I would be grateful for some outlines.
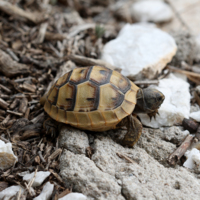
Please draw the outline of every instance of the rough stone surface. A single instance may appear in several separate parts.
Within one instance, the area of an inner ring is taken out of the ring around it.
[[[173,15],[171,8],[167,4],[162,1],[149,0],[146,0],[142,1],[137,1],[137,2],[133,4],[131,9],[132,11],[132,15],[137,21],[141,21],[145,22],[149,21],[157,23],[158,22],[165,22],[171,20]]]
[[[50,175],[50,172],[48,171],[44,172],[46,171],[41,171],[37,172],[35,179],[32,185],[32,187],[40,186],[45,179]],[[29,182],[33,177],[35,173],[34,171],[33,173],[24,175],[23,178],[23,180]]]
[[[142,148],[156,160],[163,165],[167,167],[168,166],[169,166],[167,159],[170,154],[176,149],[176,145],[168,141],[164,137],[165,133],[159,129],[155,129],[143,128],[142,136],[138,142],[138,146],[142,147]],[[172,134],[174,138],[174,141],[179,140],[177,139],[181,136],[176,135],[174,130],[173,130],[174,132],[171,132],[171,136]]]
[[[186,136],[190,134],[188,130],[183,131],[183,128],[181,127],[175,126],[171,126],[173,127],[168,127],[164,129],[165,130],[160,132],[160,137],[164,140],[170,142],[174,144],[179,144]]]
[[[64,125],[61,128],[59,138],[59,146],[69,150],[77,154],[84,154],[86,153],[86,149],[89,145],[88,137],[86,133],[85,132],[78,129],[76,129],[70,126]]]
[[[184,118],[189,118],[190,108],[190,99],[189,84],[185,81],[180,78],[178,78],[172,74],[171,73],[168,77],[161,80],[160,81],[158,86],[152,86],[154,87],[160,91],[165,95],[165,99],[158,111],[160,115],[156,115],[156,119],[151,119],[145,114],[139,114],[139,118],[140,117],[143,124],[150,127],[157,128],[158,128],[162,126],[170,126],[177,125],[177,124],[181,125]]]
[[[69,194],[61,198],[58,199],[60,200],[87,200],[87,197],[84,195],[80,193],[69,193]]]
[[[142,24],[138,23],[133,25],[127,24],[123,27],[116,39],[112,40],[105,45],[102,54],[102,59],[115,66],[122,69],[121,73],[124,75],[134,79],[148,78],[150,79],[154,78],[157,73],[161,71],[172,58],[175,54],[177,48],[174,40],[169,34],[162,31],[151,24]]]
[[[185,136],[181,136],[182,130],[178,128],[164,129],[155,129],[143,128],[143,133],[137,144],[132,148],[126,148],[117,143],[113,140],[124,131],[120,130],[111,130],[107,132],[99,133],[94,134],[93,142],[89,143],[94,150],[94,153],[90,159],[83,154],[78,154],[65,150],[61,156],[60,173],[66,185],[73,184],[73,191],[82,193],[87,196],[87,200],[120,199],[132,199],[136,200],[151,199],[159,199],[168,200],[169,198],[173,200],[178,199],[188,200],[188,196],[194,200],[198,200],[200,193],[200,180],[196,178],[194,174],[189,171],[184,167],[176,166],[176,168],[172,168],[168,165],[167,160],[168,156],[177,148],[175,144],[171,143],[172,141],[175,143]],[[131,162],[122,157],[117,156],[120,154],[126,156],[133,161]],[[163,135],[168,133],[171,132],[171,136],[168,137]]]
[[[39,196],[36,197],[32,200],[49,200],[52,194],[54,188],[54,184],[52,184],[49,182],[47,182],[43,187],[42,191]]]
[[[24,190],[22,187],[17,185],[18,186],[13,186],[9,187],[4,190],[0,192],[0,200],[10,200],[11,197],[15,196],[20,189],[21,189],[21,193],[23,194]]]
[[[75,154],[67,150],[64,150],[60,160],[60,165],[61,175],[67,186],[72,185],[74,186],[73,190],[76,192],[80,192],[88,196],[92,199],[108,199],[113,200],[117,199],[122,200],[124,199],[122,195],[121,194],[121,189],[120,187],[115,180],[115,177],[101,171],[101,169],[97,168],[94,162],[82,154]]]
[[[0,141],[0,169],[4,170],[9,168],[14,165],[17,161],[18,160],[16,156],[14,154],[12,150],[12,144],[10,143],[6,143],[1,140]]]
[[[178,31],[171,33],[171,34],[175,40],[178,48],[176,53],[172,60],[171,64],[173,65],[180,66],[182,61],[184,61],[189,64],[192,64],[197,54],[196,51],[195,39],[194,38],[191,34],[185,31]]]

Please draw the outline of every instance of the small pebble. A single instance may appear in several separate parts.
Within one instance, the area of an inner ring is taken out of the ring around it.
[[[65,196],[61,198],[58,199],[60,200],[85,200],[88,198],[86,196],[80,193],[70,193]]]
[[[37,172],[35,179],[33,183],[32,187],[40,186],[45,179],[50,175],[50,172],[48,171],[39,171],[41,172]],[[33,177],[35,172],[34,172],[30,174],[25,174],[27,175],[23,176],[23,180],[27,181],[28,183]]]
[[[49,182],[47,182],[44,186],[42,190],[42,191],[39,196],[36,197],[32,200],[49,200],[50,199],[54,188],[54,184],[52,184]]]

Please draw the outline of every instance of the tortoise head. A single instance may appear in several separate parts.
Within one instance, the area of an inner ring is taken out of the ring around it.
[[[165,98],[165,96],[159,91],[154,88],[145,88],[144,90],[140,89],[137,94],[137,103],[135,108],[134,113],[154,113],[156,114],[158,109],[163,102]]]

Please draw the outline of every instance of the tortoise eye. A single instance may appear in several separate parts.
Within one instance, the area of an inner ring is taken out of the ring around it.
[[[164,96],[160,96],[159,95],[158,100],[160,103],[162,101],[163,103],[164,99]]]

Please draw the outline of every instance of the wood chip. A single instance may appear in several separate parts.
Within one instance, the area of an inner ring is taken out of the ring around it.
[[[8,113],[18,116],[22,117],[23,115],[23,113],[15,112],[16,111],[7,110],[7,114]]]
[[[31,92],[34,93],[35,93],[36,89],[36,87],[37,86],[33,85],[27,83],[25,83],[19,86],[19,87],[26,90]]]
[[[18,111],[21,113],[25,113],[27,109],[28,102],[27,98],[23,97],[20,102],[20,105]]]
[[[65,189],[62,193],[58,195],[58,199],[62,198],[63,197],[72,192],[72,191],[67,188],[68,189]]]
[[[51,169],[49,169],[49,173],[50,171],[54,176],[60,183],[64,184],[64,183],[61,177],[55,172]],[[60,198],[61,198],[61,197],[60,196]]]
[[[0,109],[0,113],[1,117],[3,114],[4,116],[6,112],[5,111]]]
[[[60,41],[61,41],[67,38],[67,36],[59,33],[55,33],[47,32],[45,34],[45,39],[48,40],[53,41],[51,40],[55,41],[53,40]]]
[[[41,151],[38,151],[38,154],[41,160],[41,161],[45,163],[46,161],[43,156]]]
[[[24,118],[28,119],[29,117],[30,112],[30,108],[27,108],[26,112],[25,113]]]
[[[24,74],[28,74],[30,71],[30,67],[24,64],[22,64],[12,60],[10,56],[0,49],[0,72],[1,72],[7,77],[12,77],[20,74],[20,75]],[[3,2],[0,0],[0,4]]]
[[[12,115],[8,114],[5,119],[0,123],[3,125],[7,125],[8,121],[10,120],[11,116]]]
[[[48,160],[53,160],[54,159],[62,153],[62,149],[60,148],[58,149],[49,156]]]
[[[19,62],[19,59],[16,55],[12,50],[7,48],[6,51],[12,58],[14,60],[18,62]]]
[[[0,107],[4,108],[2,109],[7,109],[9,105],[7,102],[0,98]]]
[[[30,138],[40,136],[40,130],[26,130],[23,134],[23,135],[16,138],[16,139],[21,140],[21,141],[26,140]]]
[[[174,165],[176,164],[185,153],[192,143],[194,136],[190,135],[188,135],[184,140],[180,146],[169,156],[168,160],[169,164]]]
[[[0,83],[0,88],[6,92],[10,94],[11,93],[13,92],[8,88],[4,86],[1,84]]]
[[[48,24],[49,23],[45,22],[41,24],[40,27],[39,32],[37,38],[32,42],[38,44],[39,44],[43,42],[45,37],[46,29],[47,31]]]
[[[3,181],[0,181],[0,192],[7,188],[8,187],[8,183]]]
[[[10,104],[10,109],[12,109],[12,110],[17,107],[20,101],[18,98],[15,98],[11,105]]]

